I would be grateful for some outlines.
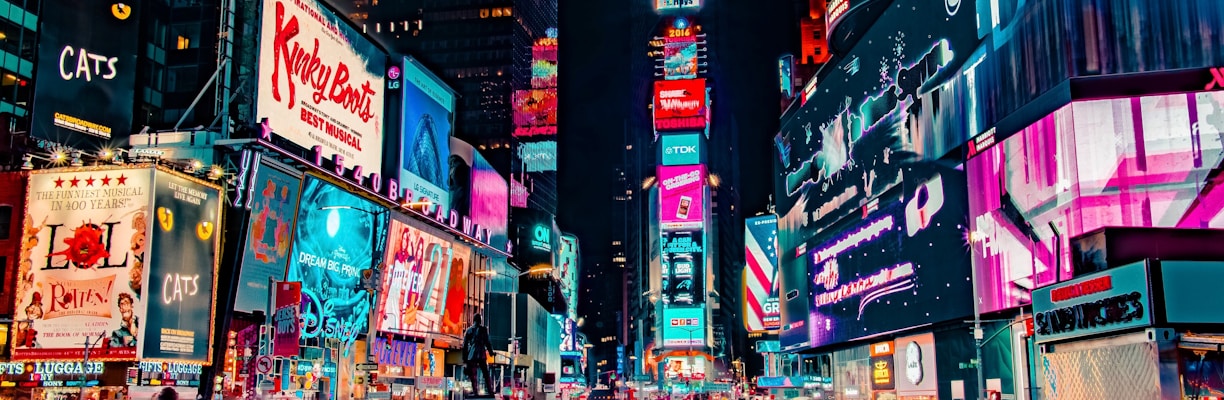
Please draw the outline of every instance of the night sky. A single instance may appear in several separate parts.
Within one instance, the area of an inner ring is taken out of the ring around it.
[[[559,209],[558,222],[562,229],[577,235],[581,240],[583,269],[610,266],[611,212],[614,185],[613,166],[620,162],[624,148],[624,125],[632,107],[645,107],[649,98],[632,98],[631,63],[651,63],[645,54],[630,54],[647,36],[631,31],[633,10],[623,1],[566,1],[560,3],[559,18]],[[711,66],[708,78],[714,82],[715,124],[733,122],[739,133],[740,175],[739,190],[741,215],[751,216],[765,209],[772,188],[770,154],[772,138],[777,132],[780,113],[776,60],[779,55],[798,51],[798,24],[794,14],[795,0],[709,0],[699,16],[707,34]],[[612,330],[601,330],[596,335],[612,334]]]

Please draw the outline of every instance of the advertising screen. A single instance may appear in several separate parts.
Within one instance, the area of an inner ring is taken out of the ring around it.
[[[517,231],[517,242],[514,248],[514,257],[520,269],[525,270],[538,267],[554,267],[555,255],[554,247],[559,247],[559,233],[554,233],[555,217],[551,214],[545,211],[534,209],[523,209],[515,211],[515,223]]]
[[[1224,146],[1214,138],[1224,131],[1224,92],[1206,92],[1073,102],[969,159],[964,165],[969,178],[971,226],[977,240],[973,254],[984,312],[1031,304],[1030,289],[1058,281],[1057,265],[1063,265],[1062,281],[1071,277],[1070,238],[1101,228],[1112,226],[1202,228],[1224,228],[1224,189],[1211,183],[1214,170],[1224,165]]]
[[[704,239],[704,231],[682,231],[664,232],[661,236],[661,243],[663,291],[662,302],[674,307],[699,306],[705,303],[706,285],[706,277]]]
[[[779,87],[782,97],[786,99],[791,99],[794,95],[793,71],[794,65],[794,56],[789,54],[779,57],[778,61]]]
[[[146,253],[149,229],[157,227],[157,221],[150,221],[150,210],[153,170],[148,168],[80,169],[64,172],[34,173],[29,177],[27,212],[23,225],[21,256],[17,282],[12,344],[14,360],[79,360],[83,358],[85,338],[103,335],[107,346],[91,348],[90,357],[95,360],[135,360],[148,298],[145,291]]]
[[[266,165],[260,165],[255,177],[250,220],[240,274],[240,289],[236,293],[234,310],[243,312],[268,311],[269,279],[284,280],[285,267],[289,258],[290,242],[297,209],[301,179]]]
[[[532,48],[533,59],[532,62],[532,75],[531,86],[534,88],[548,88],[557,86],[557,71],[558,56],[556,38],[551,39],[544,39],[538,40]]]
[[[208,362],[211,358],[211,339],[216,267],[217,269],[221,231],[219,227],[221,211],[220,189],[189,178],[158,170],[153,191],[155,229],[151,229],[148,272],[144,277],[144,285],[149,291],[148,309],[143,323],[144,341],[138,357],[143,360],[151,359]]]
[[[511,176],[511,180],[510,203],[511,207],[526,208],[529,195],[529,190],[524,184],[517,179]]]
[[[777,277],[777,217],[773,215],[757,216],[745,220],[745,267],[743,275],[744,305],[744,312],[743,316],[747,329],[754,332],[777,329],[781,323],[778,306],[779,289]]]
[[[880,333],[969,316],[972,311],[968,247],[966,243],[966,198],[963,175],[951,168],[931,173],[912,172],[903,185],[888,193],[863,218],[847,218],[815,239],[807,254],[810,282],[810,340],[813,347],[848,341]]]
[[[1033,290],[1033,309],[1034,341],[1039,343],[1149,326],[1153,322],[1152,294],[1150,290],[1149,269],[1145,260]]]
[[[702,0],[654,0],[656,10],[661,11],[665,11],[686,10],[698,8],[701,6]]]
[[[653,108],[656,130],[699,129],[706,127],[706,88],[705,79],[686,79],[682,80],[662,80],[654,82],[654,101]]]
[[[38,51],[37,76],[31,125],[33,135],[89,151],[113,143],[125,143],[130,133],[135,82],[140,10],[129,3],[107,2],[80,2],[72,0],[46,0],[41,3],[45,10],[57,10],[40,14]],[[29,81],[18,76],[19,86],[26,86]]]
[[[450,154],[450,140],[455,102],[455,95],[443,82],[414,59],[406,57],[403,63],[404,67],[403,104],[401,133],[403,140],[401,167],[399,174],[400,186],[412,192],[412,201],[428,201],[449,209],[448,190],[449,167],[447,158]]]
[[[467,290],[468,277],[475,261],[473,258],[474,254],[470,246],[454,244],[452,257],[450,262],[449,275],[444,283],[447,287],[444,293],[446,293],[441,332],[445,334],[461,336],[465,327],[464,308],[469,294]]]
[[[381,249],[381,235],[386,225],[386,214],[380,214],[384,209],[376,204],[314,176],[304,179],[294,238],[292,256],[288,265],[286,281],[302,282],[302,338],[336,339],[348,346],[367,330],[367,320],[374,301],[364,288],[370,284],[362,279],[363,271],[374,267],[379,255],[374,249]]]
[[[534,126],[557,125],[557,95],[555,87],[544,89],[518,90],[514,92],[513,101],[513,115],[515,126]]]
[[[333,13],[318,0],[268,0],[263,2],[260,41],[256,113],[259,118],[266,118],[277,135],[308,149],[317,145],[322,147],[325,159],[337,154],[344,158],[346,166],[361,166],[366,173],[382,171],[383,119],[386,55],[360,33],[352,28],[344,18]]]
[[[571,319],[578,319],[576,307],[577,309],[578,278],[580,273],[579,264],[579,245],[578,238],[570,234],[561,234],[560,239],[559,263],[558,261],[555,272],[561,284],[562,290],[568,302],[567,317]]]
[[[701,163],[701,135],[697,133],[685,133],[681,134],[672,134],[661,136],[661,143],[662,165],[666,166],[693,165]]]
[[[490,247],[504,249],[508,240],[509,218],[509,184],[488,162],[484,157],[469,144],[459,139],[452,137],[450,141],[451,146],[449,187],[451,208],[464,215],[469,216],[473,223],[488,231]]]
[[[700,228],[704,217],[705,170],[703,165],[691,166],[662,166],[658,168],[658,178],[660,189],[660,211],[659,220],[666,227],[673,226],[677,227]]]
[[[557,147],[555,141],[543,141],[541,142],[528,142],[519,144],[519,157],[523,164],[524,171],[529,172],[536,172],[557,171]]]
[[[909,166],[939,159],[965,142],[971,133],[985,130],[967,116],[985,107],[974,102],[972,96],[954,96],[968,84],[956,71],[964,66],[979,45],[976,3],[962,1],[958,11],[949,14],[943,3],[917,0],[896,0],[897,7],[889,7],[837,64],[829,68],[831,74],[810,86],[810,93],[846,93],[846,96],[810,96],[793,116],[785,119],[775,140],[775,197],[779,219],[779,260],[784,293],[780,298],[783,322],[779,338],[785,350],[806,342],[807,335],[791,335],[789,327],[800,327],[806,332],[808,300],[804,257],[814,238],[844,218],[857,218],[864,206],[902,181],[900,172]],[[817,63],[805,54],[815,50],[806,39],[802,64]]]
[[[697,77],[698,67],[698,46],[696,37],[691,36],[676,38],[668,38],[664,46],[664,78],[669,80],[680,79],[692,79]]]
[[[454,250],[449,240],[445,240],[442,233],[432,229],[421,229],[398,217],[392,219],[388,236],[388,249],[385,262],[386,268],[381,292],[383,297],[377,324],[379,331],[422,337],[431,332],[442,332],[442,315],[445,310],[450,269],[454,260]]]
[[[706,312],[705,308],[699,307],[664,307],[664,318],[663,335],[664,347],[676,347],[703,346],[706,342],[706,333],[707,329],[705,316]]]

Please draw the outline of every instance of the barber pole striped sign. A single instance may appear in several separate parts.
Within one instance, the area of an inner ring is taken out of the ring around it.
[[[777,217],[773,215],[746,218],[745,239],[746,263],[743,274],[744,292],[744,317],[746,328],[750,331],[757,332],[778,329],[780,324],[777,271],[778,260],[777,249]]]

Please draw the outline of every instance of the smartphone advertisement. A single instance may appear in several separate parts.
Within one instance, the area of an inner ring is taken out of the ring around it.
[[[665,230],[688,229],[701,229],[704,213],[705,165],[690,165],[688,166],[665,166],[659,167],[658,172],[660,191],[660,207],[659,214],[660,222]]]

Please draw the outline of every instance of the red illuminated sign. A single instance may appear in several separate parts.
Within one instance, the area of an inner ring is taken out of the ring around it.
[[[686,80],[664,80],[655,82],[654,101],[655,129],[660,130],[691,129],[700,129],[705,127],[706,121],[706,90],[705,79],[690,79]]]
[[[1109,291],[1113,288],[1111,276],[1103,276],[1098,278],[1092,279],[1064,287],[1053,289],[1050,294],[1051,302],[1059,302],[1093,294]]]

